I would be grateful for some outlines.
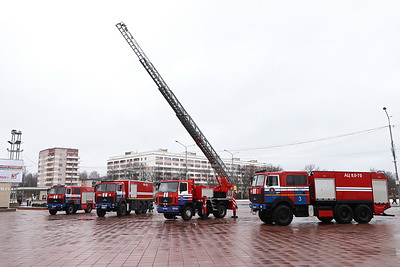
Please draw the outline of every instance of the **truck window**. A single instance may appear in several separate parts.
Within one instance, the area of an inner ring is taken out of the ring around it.
[[[161,182],[159,188],[159,192],[177,192],[178,188],[178,182]]]
[[[64,194],[65,192],[65,188],[63,187],[53,187],[55,188],[51,188],[49,192],[49,194]]]
[[[307,185],[307,179],[306,175],[287,175],[286,182],[287,185]]]
[[[264,186],[264,175],[256,175],[253,177],[252,186]]]
[[[268,186],[278,186],[278,176],[273,176],[269,175],[268,177],[267,175],[266,184]]]
[[[119,184],[118,187],[118,191],[122,191],[122,184]]]
[[[73,194],[80,194],[80,188],[74,188],[73,190]]]
[[[66,189],[66,194],[71,194],[71,189],[69,188]]]
[[[105,184],[100,184],[97,186],[97,190],[95,191],[100,192],[111,192],[109,191],[115,192],[116,190],[116,184],[111,184],[103,183]]]
[[[188,188],[187,183],[180,183],[180,192],[183,192],[188,190]]]

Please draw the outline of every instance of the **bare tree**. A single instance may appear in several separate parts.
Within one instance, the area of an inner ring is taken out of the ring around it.
[[[308,172],[319,171],[320,169],[321,168],[317,167],[313,164],[309,164],[305,166],[304,169],[304,170]]]

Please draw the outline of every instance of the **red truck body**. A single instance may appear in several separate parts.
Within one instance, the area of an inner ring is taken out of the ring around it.
[[[194,180],[169,180],[167,181],[163,181],[159,184],[156,197],[157,209],[158,213],[163,213],[166,219],[173,219],[177,215],[182,216],[183,220],[188,221],[197,213],[202,218],[207,218],[211,213],[217,218],[224,218],[228,209],[232,209],[236,210],[236,202],[232,195],[232,186],[220,186],[214,187],[202,185],[196,185]]]
[[[60,185],[58,186],[53,186],[48,190],[47,203],[48,208],[51,215],[55,215],[59,211],[64,211],[68,214],[76,213],[77,210],[85,210],[86,213],[90,213],[95,206],[94,197],[94,187],[86,187],[72,186]]]
[[[118,216],[122,216],[128,214],[133,210],[137,214],[145,213],[153,209],[153,198],[154,194],[152,182],[127,180],[117,180],[113,181],[105,181],[96,185],[96,209],[98,217],[104,217],[107,211],[116,211]]]
[[[261,171],[254,174],[252,185],[250,189],[250,207],[254,212],[258,211],[259,218],[266,223],[274,223],[280,225],[287,225],[291,223],[293,216],[302,217],[313,215],[317,216],[322,222],[329,222],[333,219],[339,223],[350,223],[353,219],[360,223],[366,223],[370,221],[374,215],[378,215],[383,214],[386,209],[390,208],[387,184],[387,178],[383,173],[367,172],[347,172],[325,171],[315,171],[311,173],[303,172],[291,172],[287,171],[279,172],[269,172]]]

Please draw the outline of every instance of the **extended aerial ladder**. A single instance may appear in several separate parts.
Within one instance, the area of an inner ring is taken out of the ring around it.
[[[233,189],[233,185],[228,174],[227,167],[213,148],[199,128],[191,117],[187,112],[163,79],[154,66],[150,61],[131,34],[124,23],[120,22],[116,26],[128,43],[139,59],[141,63],[158,87],[159,90],[174,111],[176,115],[201,150],[207,158],[217,175],[218,187],[221,192],[226,192]]]

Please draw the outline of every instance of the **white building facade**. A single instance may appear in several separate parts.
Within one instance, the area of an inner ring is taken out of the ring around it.
[[[147,180],[155,182],[163,180],[176,179],[195,179],[196,183],[210,185],[216,184],[215,174],[210,164],[205,156],[190,152],[187,153],[187,167],[186,164],[186,154],[170,152],[166,149],[159,149],[154,151],[144,152],[127,152],[123,155],[119,156],[110,157],[107,162],[107,175],[108,179],[132,179]],[[266,168],[270,164],[259,163],[255,160],[249,161],[243,161],[238,158],[221,158],[224,162],[233,180],[234,184],[238,184],[243,183],[244,176],[251,178],[253,171]]]
[[[79,150],[71,148],[49,148],[51,149],[46,149],[39,152],[38,171],[38,187],[50,187],[59,184],[77,186],[81,186],[81,183],[79,179]]]

